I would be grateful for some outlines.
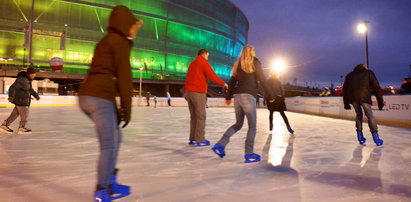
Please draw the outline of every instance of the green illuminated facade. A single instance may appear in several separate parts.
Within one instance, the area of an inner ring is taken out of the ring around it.
[[[113,6],[124,5],[130,8],[137,17],[144,20],[144,24],[137,37],[131,55],[131,60],[134,78],[140,78],[140,72],[137,68],[146,67],[142,74],[143,78],[147,80],[183,80],[189,64],[196,56],[198,49],[203,48],[210,50],[210,62],[217,74],[227,80],[231,75],[231,67],[243,47],[247,43],[248,21],[242,12],[228,0],[34,0],[34,18],[32,49],[32,62],[39,66],[49,66],[50,58],[59,57],[65,61],[63,72],[70,74],[86,74],[88,65],[91,61],[95,45],[104,35],[108,25],[108,17]],[[1,0],[0,5],[0,58],[13,58],[12,63],[21,64],[28,61],[28,47],[23,45],[28,37],[24,30],[31,18],[32,0]],[[67,33],[66,37],[62,37],[63,33]]]

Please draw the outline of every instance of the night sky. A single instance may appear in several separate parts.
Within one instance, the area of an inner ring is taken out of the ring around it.
[[[365,64],[365,35],[357,32],[357,25],[364,20],[370,21],[368,37],[370,69],[376,73],[382,87],[389,85],[400,86],[402,79],[410,74],[411,56],[411,0],[253,0],[230,0],[243,11],[249,20],[250,26],[248,38],[249,44],[256,48],[257,57],[262,61],[264,67],[268,68],[275,58],[282,58],[290,67],[284,72],[283,81],[293,83],[295,77],[299,85],[308,85],[314,87],[330,86],[331,82],[339,86],[341,82],[340,75],[344,76],[353,70],[354,66],[359,63]]]

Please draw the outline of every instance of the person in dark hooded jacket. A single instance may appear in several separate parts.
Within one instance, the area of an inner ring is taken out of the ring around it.
[[[29,109],[31,102],[31,96],[34,96],[38,101],[40,98],[38,93],[32,89],[32,80],[36,77],[36,72],[33,67],[29,67],[26,71],[19,72],[17,76],[16,81],[10,86],[9,91],[9,98],[8,98],[11,103],[15,104],[15,106],[9,117],[4,121],[0,127],[1,130],[7,133],[12,134],[13,130],[9,128],[9,125],[20,116],[20,122],[18,132],[18,134],[31,134],[31,130],[26,128],[26,125],[29,113]]]
[[[377,146],[383,145],[383,141],[379,137],[377,124],[371,108],[372,103],[371,99],[371,95],[374,93],[377,99],[379,111],[383,109],[384,103],[379,83],[374,73],[370,70],[368,70],[368,67],[362,64],[358,64],[351,73],[346,76],[345,81],[343,87],[343,93],[344,109],[349,110],[351,109],[350,104],[353,106],[356,113],[356,124],[357,138],[360,144],[364,144],[366,140],[363,135],[362,130],[363,113],[362,110],[364,110],[366,117],[367,115],[369,127],[374,141]]]
[[[100,145],[100,153],[97,172],[98,180],[95,195],[97,201],[111,201],[113,196],[120,194],[120,198],[130,194],[130,187],[125,185],[121,185],[116,182],[116,175],[118,170],[115,167],[122,135],[118,125],[124,121],[123,128],[130,122],[131,116],[132,85],[132,77],[130,61],[130,54],[132,46],[132,40],[143,23],[141,20],[136,19],[131,11],[126,6],[116,6],[113,9],[109,18],[109,23],[108,32],[100,41],[96,46],[90,69],[79,90],[79,102],[81,110],[94,122]],[[120,98],[120,108],[117,109],[115,97],[118,94]]]

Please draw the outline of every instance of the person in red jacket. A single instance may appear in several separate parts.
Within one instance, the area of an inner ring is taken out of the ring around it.
[[[209,53],[206,49],[202,49],[198,51],[198,56],[189,66],[185,82],[185,98],[188,103],[190,114],[190,131],[189,144],[194,144],[197,146],[209,146],[210,142],[205,139],[205,131],[206,109],[205,111],[206,103],[206,97],[208,85],[208,79],[221,86],[227,87],[227,84],[220,78],[216,74],[213,70],[211,66],[208,62]]]

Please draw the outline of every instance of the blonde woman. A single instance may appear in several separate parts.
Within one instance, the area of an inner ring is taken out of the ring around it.
[[[265,92],[271,103],[275,97],[267,85],[265,76],[262,69],[260,61],[255,56],[255,51],[253,47],[248,45],[243,48],[239,59],[233,67],[232,76],[229,85],[226,100],[227,105],[231,104],[231,99],[234,93],[234,88],[236,95],[234,101],[234,105],[236,116],[236,123],[226,130],[223,136],[212,149],[219,157],[223,158],[225,155],[225,147],[229,142],[230,137],[242,128],[245,116],[247,119],[249,128],[248,129],[245,145],[245,163],[260,162],[260,155],[254,153],[253,149],[256,132],[256,101],[258,89],[258,81],[262,84]]]

